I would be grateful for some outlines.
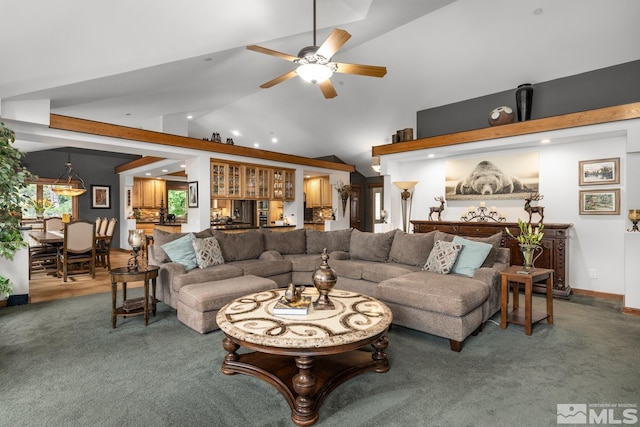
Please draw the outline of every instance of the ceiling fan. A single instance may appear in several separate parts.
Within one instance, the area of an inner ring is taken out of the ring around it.
[[[261,85],[260,88],[269,88],[277,84],[290,79],[297,75],[306,81],[318,85],[325,98],[329,99],[338,96],[329,78],[334,72],[383,78],[387,71],[385,67],[332,62],[330,58],[352,37],[347,31],[335,28],[319,48],[316,44],[316,0],[313,0],[313,45],[302,48],[296,57],[288,54],[255,45],[245,47],[249,50],[273,56],[298,64],[297,68]]]

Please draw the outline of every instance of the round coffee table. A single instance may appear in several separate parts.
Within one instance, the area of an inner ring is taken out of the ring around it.
[[[307,315],[274,316],[272,307],[284,292],[284,288],[252,294],[236,299],[219,310],[216,319],[218,325],[226,336],[223,341],[223,347],[228,352],[222,365],[222,373],[229,375],[240,373],[250,375],[265,381],[274,386],[286,399],[291,409],[291,418],[297,425],[306,426],[318,421],[320,406],[329,393],[342,383],[362,373],[371,371],[381,373],[389,371],[389,363],[385,353],[388,343],[385,334],[392,320],[391,310],[380,301],[365,295],[334,289],[329,295],[336,308],[332,310],[314,311],[311,306]],[[314,288],[306,290],[304,294],[317,298],[317,292]],[[241,346],[255,351],[241,354],[236,353]],[[371,344],[373,353],[357,350]]]

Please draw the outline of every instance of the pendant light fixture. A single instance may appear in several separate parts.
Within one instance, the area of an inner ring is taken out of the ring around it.
[[[65,169],[58,177],[56,181],[54,182],[52,191],[61,196],[78,196],[84,194],[87,190],[84,181],[73,167],[70,160],[70,153],[68,153],[68,160],[66,164]],[[73,181],[77,181],[79,185],[78,187],[73,185]],[[62,181],[61,180],[66,173],[66,182]]]

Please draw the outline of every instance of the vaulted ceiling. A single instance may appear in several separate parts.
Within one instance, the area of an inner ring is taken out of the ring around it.
[[[524,82],[537,83],[640,59],[640,3],[636,0],[392,0],[317,0],[318,45],[337,27],[348,31],[352,37],[333,59],[340,62],[386,66],[389,73],[382,79],[334,73],[332,80],[339,96],[326,100],[318,89],[296,77],[266,90],[258,86],[295,68],[290,62],[246,50],[245,45],[254,44],[294,55],[313,42],[312,0],[153,0],[88,2],[83,0],[33,1],[2,0],[0,100],[50,99],[52,113],[154,130],[163,119],[188,120],[188,135],[200,139],[218,131],[224,140],[232,136],[236,144],[311,157],[336,155],[368,176],[376,174],[370,169],[372,146],[388,143],[395,130],[415,126],[416,111],[510,89]]]

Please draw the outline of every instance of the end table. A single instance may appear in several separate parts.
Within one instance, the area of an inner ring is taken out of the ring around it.
[[[526,335],[532,335],[532,325],[546,318],[548,324],[553,324],[553,278],[554,270],[541,268],[538,268],[526,273],[522,273],[525,267],[519,266],[511,266],[501,272],[501,328],[505,329],[509,323],[519,324],[524,326]],[[541,281],[545,279],[546,287],[546,313],[540,313],[532,310],[532,290],[533,284]],[[524,284],[525,290],[525,306],[524,311],[519,308],[519,284]],[[512,286],[513,300],[513,311],[507,312],[508,306],[509,294],[508,287],[511,282]]]
[[[156,311],[156,281],[158,274],[159,266],[148,265],[131,271],[128,267],[121,267],[110,270],[112,298],[112,310],[111,314],[112,328],[116,327],[117,316],[131,316],[144,315],[145,326],[148,326],[149,310],[155,317]],[[123,305],[125,305],[127,300],[127,282],[134,282],[136,281],[144,281],[144,297],[142,306],[128,310],[121,306],[116,308],[117,286],[118,283],[122,283],[123,295]],[[151,304],[149,308],[149,284],[150,280],[152,289]]]

